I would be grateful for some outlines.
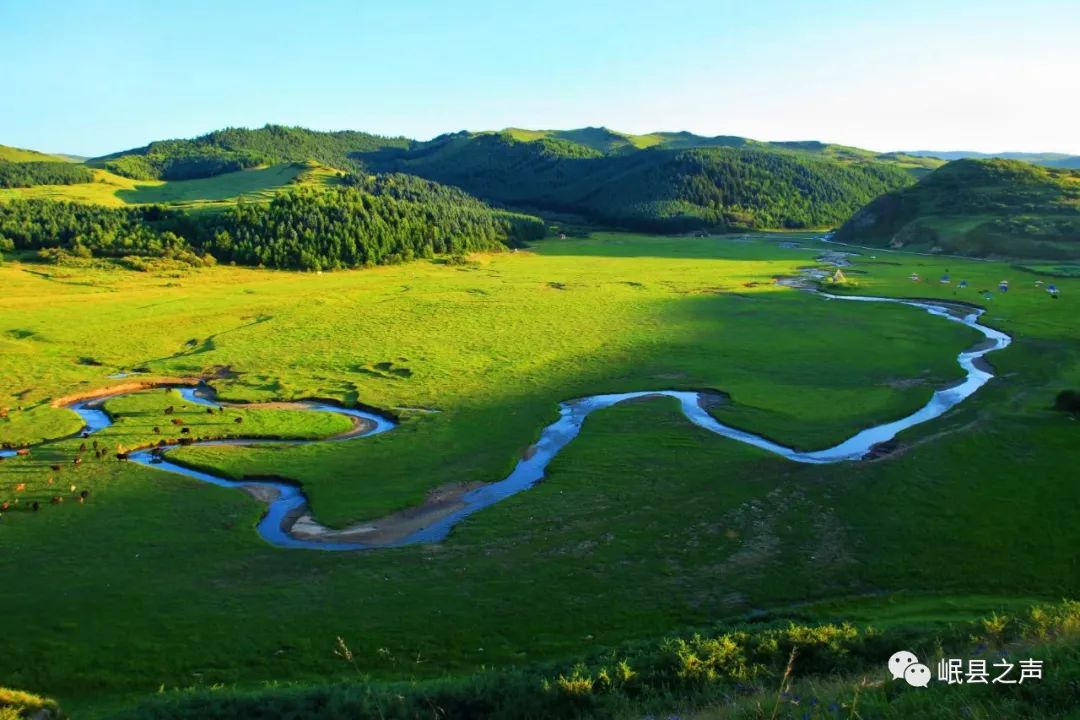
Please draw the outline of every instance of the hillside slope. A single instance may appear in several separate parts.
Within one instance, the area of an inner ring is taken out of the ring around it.
[[[311,161],[341,169],[358,169],[354,154],[389,147],[405,147],[411,142],[404,138],[387,138],[357,131],[322,132],[293,127],[268,125],[259,129],[231,128],[212,132],[194,139],[156,141],[146,146],[91,159],[88,164],[128,178],[146,180],[152,179],[179,180],[205,178],[258,166],[295,162]]]
[[[71,162],[70,158],[66,156],[48,154],[36,151],[3,145],[0,145],[0,161],[20,163],[27,162]]]
[[[839,146],[784,147],[736,138],[723,139],[724,145],[683,149],[671,138],[644,149],[621,146],[608,153],[598,148],[612,138],[593,132],[588,145],[541,132],[515,130],[496,133],[455,133],[404,149],[383,149],[358,156],[365,165],[377,171],[406,173],[457,186],[485,200],[508,205],[578,213],[591,220],[642,230],[683,231],[704,228],[732,229],[817,227],[840,223],[876,195],[913,184],[913,175],[893,161],[879,161],[869,152],[866,156],[825,151]]]
[[[1080,156],[1061,153],[1038,153],[1016,152],[986,153],[971,151],[910,151],[908,155],[923,158],[936,158],[947,161],[962,159],[1001,159],[1018,160],[1050,167],[1070,169],[1080,169]]]
[[[878,197],[856,213],[836,234],[835,240],[856,244],[968,255],[1062,259],[1080,257],[1080,171],[1053,169],[1014,160],[978,160],[966,159],[952,162],[929,175],[914,186]]]
[[[99,168],[87,169],[80,165],[66,164],[91,174],[89,180],[63,184],[40,184],[29,187],[4,187],[4,165],[0,162],[0,201],[37,199],[75,202],[113,207],[142,204],[162,204],[194,210],[223,209],[241,200],[252,201],[269,200],[276,194],[301,187],[339,184],[341,172],[314,162],[294,162],[246,169],[206,178],[167,181],[157,180],[133,180]]]

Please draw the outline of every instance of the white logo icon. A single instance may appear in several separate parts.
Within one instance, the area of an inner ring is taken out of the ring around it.
[[[926,687],[931,679],[931,673],[929,667],[920,663],[916,655],[909,651],[898,651],[891,656],[888,663],[888,668],[894,680],[903,678],[908,684],[914,687]]]
[[[925,687],[929,684],[931,677],[930,669],[925,664],[915,663],[908,666],[904,672],[904,678],[912,687]]]
[[[918,658],[912,653],[908,651],[898,651],[891,656],[888,664],[888,668],[894,680],[904,678],[906,669],[910,666],[918,663]]]

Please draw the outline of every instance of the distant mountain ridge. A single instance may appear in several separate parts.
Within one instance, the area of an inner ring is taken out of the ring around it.
[[[918,150],[916,151],[906,151],[905,154],[918,157],[929,157],[949,161],[961,159],[1005,159],[1022,161],[1052,167],[1071,169],[1080,169],[1080,155],[1050,152],[1042,153],[1014,152],[988,153],[972,151],[940,151]]]
[[[663,132],[635,135],[600,127],[559,130],[511,130],[447,133],[426,142],[353,131],[326,132],[269,124],[259,129],[229,128],[186,140],[166,140],[88,160],[87,165],[137,180],[180,180],[205,178],[275,163],[314,161],[345,172],[406,173],[459,188],[486,201],[519,209],[570,212],[604,224],[640,230],[681,231],[709,228],[726,229],[823,227],[837,224],[876,195],[904,186],[943,163],[938,160],[809,141],[771,143],[733,136],[704,137],[687,132]]]

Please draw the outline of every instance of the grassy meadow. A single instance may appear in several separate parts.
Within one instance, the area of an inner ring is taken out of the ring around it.
[[[135,204],[162,204],[190,210],[224,209],[239,200],[252,201],[270,200],[274,194],[303,184],[322,185],[334,183],[338,172],[313,162],[306,163],[284,163],[234,172],[201,179],[165,181],[161,180],[133,180],[99,168],[93,168],[94,182],[68,185],[40,185],[23,188],[0,189],[0,201],[15,199],[44,199],[85,203],[116,207]]]
[[[79,452],[79,439],[58,440],[0,464],[0,497],[21,500],[0,522],[0,573],[18,583],[0,598],[8,650],[0,655],[0,684],[57,697],[67,709],[92,718],[159,689],[366,677],[405,680],[547,661],[766,611],[824,620],[848,617],[933,627],[1080,592],[1080,498],[1068,480],[1080,457],[1075,420],[1050,410],[1057,391],[1080,386],[1080,331],[1075,322],[1080,279],[1054,278],[1063,294],[1055,301],[1033,283],[1041,276],[1006,264],[867,251],[847,273],[859,293],[947,299],[986,305],[985,322],[1015,335],[1013,346],[989,357],[1000,377],[945,417],[903,434],[898,452],[871,463],[799,466],[693,427],[668,399],[645,400],[598,412],[552,465],[546,481],[466,520],[441,544],[362,553],[287,551],[266,546],[253,531],[262,506],[242,493]],[[318,520],[337,527],[414,505],[436,486],[501,479],[556,414],[558,401],[602,392],[668,388],[721,390],[730,400],[711,409],[720,420],[805,450],[828,446],[871,424],[905,415],[961,374],[954,357],[982,336],[909,307],[829,301],[773,284],[775,276],[793,275],[827,247],[801,234],[696,238],[597,233],[585,238],[543,241],[530,250],[475,257],[465,266],[434,260],[353,272],[313,274],[222,267],[153,273],[127,272],[101,261],[59,267],[11,260],[0,266],[0,388],[0,441],[20,445],[74,433],[81,425],[71,411],[50,407],[55,398],[130,381],[107,376],[133,370],[155,378],[230,372],[213,383],[224,401],[262,401],[322,397],[383,408],[400,416],[400,427],[382,436],[335,444],[184,448],[172,457],[234,475],[279,475],[302,482]],[[107,401],[117,423],[94,439],[125,447],[148,443],[166,405],[174,405],[197,436],[323,437],[343,430],[341,417],[254,408],[210,415],[163,391]],[[68,501],[29,512],[27,504],[59,493]],[[349,642],[355,665],[333,655],[338,636]],[[83,504],[72,501],[69,486],[91,492]]]

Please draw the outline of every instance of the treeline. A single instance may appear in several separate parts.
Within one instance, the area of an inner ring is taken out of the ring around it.
[[[303,188],[279,195],[269,203],[241,203],[219,215],[190,215],[156,206],[117,208],[44,200],[18,200],[0,204],[0,247],[39,251],[51,257],[163,257],[198,265],[221,261],[274,268],[316,270],[350,268],[401,262],[417,258],[495,249],[542,237],[545,225],[537,218],[496,210],[456,189],[405,176],[369,177],[347,177],[347,185],[327,189]]]
[[[93,182],[93,174],[87,167],[75,163],[42,161],[20,162],[12,162],[0,160],[0,188],[29,187],[39,185],[53,185]]]
[[[437,254],[461,254],[473,251],[492,250],[543,236],[544,226],[539,219],[496,211],[459,191],[414,178],[397,176],[371,179],[352,178],[353,185],[326,190],[302,189],[277,196],[268,204],[239,204],[216,219],[204,234],[204,248],[220,260],[270,267],[315,270],[348,268],[401,262]]]
[[[321,132],[294,127],[268,125],[260,129],[231,128],[213,132],[190,140],[168,140],[155,142],[143,147],[93,159],[90,163],[130,178],[177,180],[203,178],[265,164],[314,160],[322,164],[349,170],[359,170],[361,166],[356,158],[356,154],[388,147],[406,148],[410,141],[404,138],[388,138],[355,131]]]
[[[125,177],[141,180],[163,179],[168,180],[182,180],[204,178],[258,166],[269,162],[262,157],[246,153],[229,152],[215,148],[196,150],[189,148],[180,148],[165,150],[158,148],[148,153],[125,155],[100,163],[106,170]],[[160,145],[170,145],[168,141]]]
[[[44,251],[49,254],[63,253],[78,257],[120,257],[129,256],[170,257],[196,264],[204,262],[181,233],[185,223],[180,214],[155,206],[140,206],[128,208],[114,208],[71,202],[31,199],[0,203],[0,248]]]
[[[576,213],[595,221],[645,231],[683,231],[704,228],[734,230],[764,228],[807,228],[838,224],[877,195],[913,184],[913,176],[894,163],[846,156],[839,158],[795,148],[772,147],[762,144],[743,147],[710,147],[685,150],[658,148],[605,154],[573,142],[547,138],[531,141],[518,140],[511,133],[447,135],[408,149],[384,149],[363,155],[364,162],[375,169],[410,173],[455,186],[481,198],[504,204]]]

